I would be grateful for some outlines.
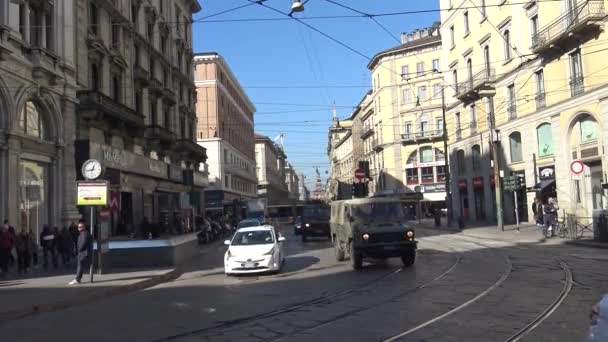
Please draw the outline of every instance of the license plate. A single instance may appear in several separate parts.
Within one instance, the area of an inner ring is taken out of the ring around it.
[[[255,267],[253,262],[248,262],[247,264],[246,262],[244,267],[247,268],[253,268]]]
[[[384,246],[383,249],[386,250],[394,250],[398,248],[395,246]]]

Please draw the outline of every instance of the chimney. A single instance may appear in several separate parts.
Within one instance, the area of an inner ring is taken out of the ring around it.
[[[400,37],[401,37],[401,44],[403,44],[407,43],[408,39],[407,37],[407,33],[403,32]]]

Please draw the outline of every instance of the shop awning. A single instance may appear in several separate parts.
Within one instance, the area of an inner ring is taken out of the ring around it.
[[[553,178],[551,179],[541,180],[540,182],[536,184],[533,188],[535,191],[541,191],[541,192],[555,185],[555,179]]]
[[[423,201],[436,202],[445,201],[446,199],[446,197],[445,192],[439,192],[437,193],[424,193],[423,196]]]

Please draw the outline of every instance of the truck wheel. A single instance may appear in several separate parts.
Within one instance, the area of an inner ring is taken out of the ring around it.
[[[353,242],[351,242],[350,245],[350,259],[351,265],[354,270],[360,270],[362,267],[362,256],[360,252],[355,251]]]
[[[402,262],[405,267],[409,267],[413,265],[415,263],[416,255],[416,251],[415,249],[411,249],[406,252],[404,252],[401,256]]]
[[[337,261],[340,262],[344,261],[345,257],[345,254],[343,249],[341,248],[340,243],[336,238],[334,241],[334,250],[336,258]]]

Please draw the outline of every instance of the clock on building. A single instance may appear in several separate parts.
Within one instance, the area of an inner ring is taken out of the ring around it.
[[[92,180],[96,179],[101,176],[102,172],[102,167],[101,163],[97,160],[93,159],[89,159],[83,163],[82,169],[81,171],[84,178],[88,180]]]

